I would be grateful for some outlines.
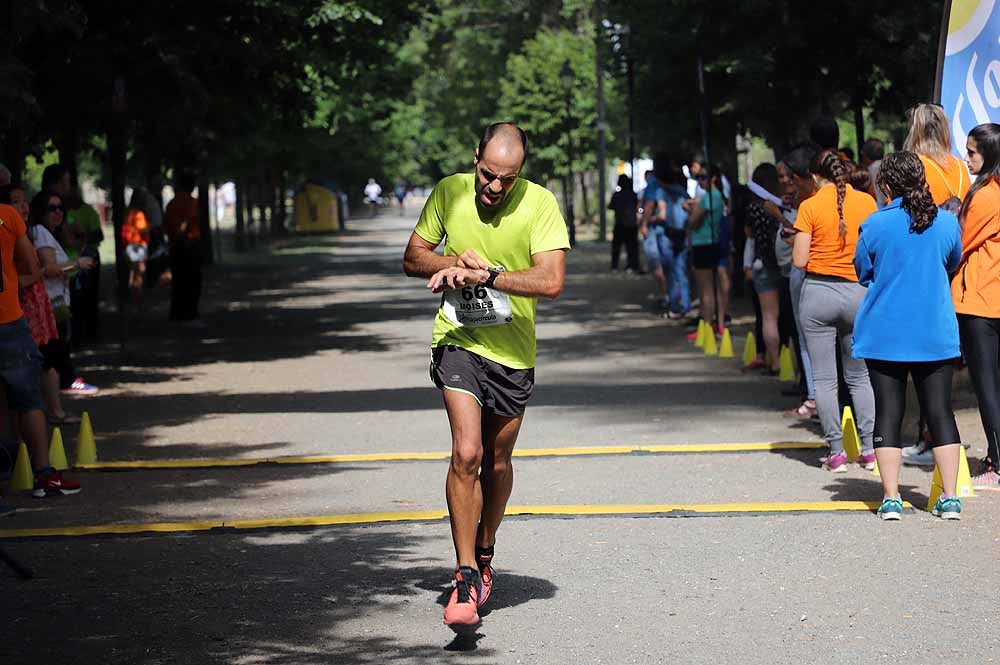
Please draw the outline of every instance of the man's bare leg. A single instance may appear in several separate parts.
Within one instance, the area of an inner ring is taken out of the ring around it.
[[[475,544],[482,549],[493,545],[511,493],[514,474],[511,457],[524,416],[504,417],[489,414],[483,418],[483,455],[480,479],[483,495],[483,507]]]
[[[458,566],[477,567],[474,551],[477,527],[483,507],[483,497],[479,473],[483,455],[482,411],[477,399],[466,393],[445,389],[443,394],[452,434],[452,455],[446,482],[446,494],[453,540],[456,552]]]

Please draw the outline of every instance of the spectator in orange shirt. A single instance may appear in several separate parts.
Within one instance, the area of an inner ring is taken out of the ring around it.
[[[848,182],[848,166],[834,150],[825,150],[815,157],[810,167],[817,189],[815,194],[800,205],[795,224],[796,232],[793,243],[793,264],[806,272],[799,303],[799,319],[805,339],[813,373],[817,408],[830,452],[823,460],[823,468],[834,473],[847,472],[847,457],[844,449],[838,398],[837,352],[841,354],[845,381],[850,389],[862,447],[858,462],[867,469],[874,469],[876,461],[873,446],[875,407],[872,388],[864,361],[852,357],[854,319],[866,290],[859,284],[853,261],[861,223],[878,208],[869,194],[856,191]]]
[[[956,215],[971,185],[971,179],[965,163],[953,155],[949,124],[942,107],[935,104],[919,104],[909,111],[910,121],[909,132],[904,143],[904,150],[917,153],[924,166],[927,181],[934,203]]]
[[[37,277],[41,272],[35,249],[28,237],[25,223],[18,211],[8,205],[0,205],[0,303],[0,381],[4,385],[9,411],[17,414],[20,433],[29,448],[34,474],[34,497],[44,497],[51,494],[74,494],[80,491],[80,484],[63,477],[61,473],[51,467],[48,452],[47,432],[40,391],[41,379],[41,357],[33,340],[19,302],[18,293],[19,275]],[[12,512],[8,506],[0,505],[0,514]]]
[[[190,173],[181,173],[175,180],[175,198],[167,205],[164,217],[164,225],[170,244],[170,261],[172,276],[170,319],[179,322],[197,321],[199,314],[198,308],[202,287],[202,264],[201,231],[198,210],[198,200],[191,195],[195,187],[195,179]]]
[[[1000,492],[1000,381],[997,360],[1000,349],[1000,125],[991,123],[977,126],[968,134],[966,160],[971,173],[979,176],[966,195],[959,213],[962,231],[962,259],[952,281],[952,298],[958,318],[961,344],[977,399],[987,444],[987,455],[978,474],[973,477],[973,488],[978,491]]]

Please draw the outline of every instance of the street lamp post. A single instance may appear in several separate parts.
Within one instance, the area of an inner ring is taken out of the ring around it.
[[[567,60],[563,65],[560,71],[560,80],[562,84],[565,96],[565,105],[566,109],[565,128],[567,144],[568,174],[565,181],[564,192],[568,231],[571,246],[575,246],[575,218],[574,207],[573,166],[574,160],[571,130],[571,97],[574,75],[570,62]]]

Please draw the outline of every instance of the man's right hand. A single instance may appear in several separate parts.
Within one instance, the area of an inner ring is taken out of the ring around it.
[[[648,228],[646,224],[641,224],[639,230],[639,235],[641,239],[645,240],[648,235]]]
[[[490,275],[487,270],[470,269],[456,266],[457,267],[446,268],[435,273],[428,282],[427,287],[435,293],[439,293],[446,290],[460,289],[465,287],[484,283]]]
[[[458,256],[457,265],[458,267],[476,270],[488,270],[491,266],[472,249],[467,249]]]

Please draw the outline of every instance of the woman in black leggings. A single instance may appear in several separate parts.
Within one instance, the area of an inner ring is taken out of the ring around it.
[[[1000,491],[1000,393],[998,389],[998,351],[1000,347],[1000,183],[1000,125],[990,123],[976,126],[968,135],[966,161],[971,173],[978,176],[963,201],[959,214],[962,224],[963,251],[960,267],[952,282],[952,295],[959,322],[963,350],[977,398],[986,438],[987,455],[972,483],[976,491]]]
[[[957,268],[961,255],[961,233],[956,216],[937,208],[925,184],[925,173],[919,157],[913,152],[898,152],[883,159],[877,184],[892,202],[863,222],[853,262],[861,285],[869,288],[855,318],[853,357],[865,358],[875,399],[874,445],[885,495],[878,514],[884,520],[899,520],[903,509],[898,488],[901,455],[900,431],[904,414],[908,376],[912,375],[923,414],[933,435],[934,457],[941,475],[943,492],[933,507],[932,513],[945,519],[961,519],[961,504],[956,488],[961,449],[960,439],[951,405],[951,391],[954,359],[959,355],[958,325],[949,287],[950,275]]]

